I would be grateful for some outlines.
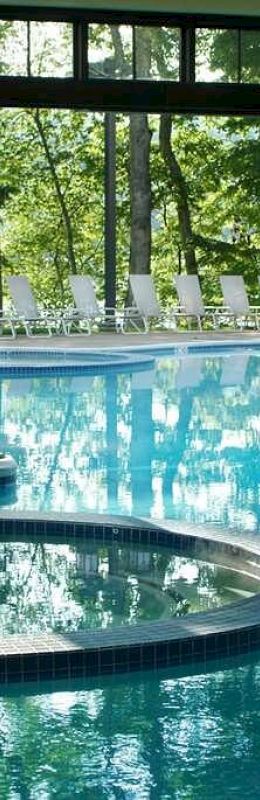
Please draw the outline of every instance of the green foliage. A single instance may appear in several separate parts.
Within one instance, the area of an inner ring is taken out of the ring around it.
[[[39,300],[57,306],[71,303],[67,277],[71,271],[87,273],[95,280],[98,296],[104,298],[104,120],[101,114],[52,110],[30,110],[3,110],[0,115],[0,153],[1,163],[0,186],[1,264],[3,275],[27,273]],[[195,249],[198,272],[203,281],[205,300],[212,303],[221,301],[218,276],[223,272],[243,273],[253,300],[257,296],[260,246],[260,153],[259,119],[174,117],[171,146],[186,185],[192,232],[190,244]],[[152,198],[152,244],[151,265],[161,300],[168,305],[174,302],[172,283],[173,274],[185,268],[184,250],[181,238],[176,197],[177,188],[170,183],[168,171],[159,150],[159,117],[149,117],[151,137],[150,171]],[[129,120],[127,116],[117,115],[117,287],[119,304],[123,303],[127,290],[131,242],[130,237],[131,222]],[[198,62],[207,66],[208,75],[218,73],[218,80],[235,80],[234,51],[231,45],[238,32],[230,31],[199,30],[198,35]],[[174,60],[178,51],[178,31],[147,27],[137,32],[138,46],[146,47],[145,63],[150,76],[174,77]],[[104,36],[110,47],[108,61],[114,60],[115,70],[120,60],[122,70],[128,66],[130,39],[121,29],[92,25],[91,30],[93,65]],[[242,78],[250,81],[258,79],[259,35],[248,31],[241,34]],[[0,42],[4,43],[10,32],[10,23],[1,23]],[[234,224],[238,219],[240,234],[234,243]],[[37,54],[43,67],[49,51]]]

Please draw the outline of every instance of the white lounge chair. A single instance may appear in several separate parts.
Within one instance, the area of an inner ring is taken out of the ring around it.
[[[23,326],[28,337],[38,336],[41,335],[46,336],[46,329],[50,337],[54,333],[58,333],[60,328],[60,316],[59,311],[39,308],[36,302],[27,277],[23,276],[8,276],[6,279],[13,304],[14,310],[12,316],[12,322]],[[38,329],[45,328],[45,332],[39,334]]]
[[[91,334],[94,323],[99,323],[118,329],[116,313],[114,308],[106,308],[101,306],[97,300],[94,286],[91,280],[88,276],[76,275],[70,275],[69,279],[72,293],[74,298],[75,306],[68,310],[63,316],[62,323],[63,331],[65,335],[76,335],[83,333],[89,335]],[[72,328],[77,328],[72,334]]]
[[[133,306],[126,308],[123,315],[122,330],[123,333],[129,332],[129,326],[135,331],[139,333],[146,333],[150,330],[151,322],[155,321],[160,323],[164,326],[176,327],[174,314],[174,310],[161,308],[157,298],[152,276],[147,274],[130,275],[129,279],[133,300]]]
[[[235,323],[238,327],[243,328],[245,322],[253,320],[255,328],[259,328],[260,307],[250,305],[249,302],[243,276],[239,275],[226,275],[220,277],[221,286],[225,303]]]
[[[207,318],[210,319],[215,327],[217,323],[217,315],[218,309],[212,306],[204,306],[198,275],[179,275],[174,278],[180,305],[178,313],[178,317],[184,317],[188,319],[196,319],[199,329],[202,330],[202,321]]]

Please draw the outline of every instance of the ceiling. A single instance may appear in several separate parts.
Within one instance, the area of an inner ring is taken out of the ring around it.
[[[79,8],[115,10],[123,10],[164,11],[190,13],[203,13],[244,15],[248,16],[252,15],[260,17],[260,0],[240,0],[8,0],[0,0],[0,8],[2,5],[19,6],[26,6]]]

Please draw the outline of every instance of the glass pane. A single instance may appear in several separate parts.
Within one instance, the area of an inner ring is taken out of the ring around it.
[[[196,81],[207,82],[238,82],[238,30],[196,29],[196,54],[195,59],[196,77]]]
[[[247,83],[260,83],[260,30],[251,31],[241,31],[241,81]]]
[[[27,74],[27,23],[20,21],[6,21],[0,20],[0,74],[5,75],[22,76]]]
[[[180,30],[163,27],[135,27],[135,58],[136,78],[141,79],[164,80],[179,80],[180,39]]]
[[[132,77],[132,27],[125,25],[114,26],[93,24],[89,25],[88,42],[88,52],[89,74],[89,78],[127,79]]]
[[[69,77],[73,75],[73,30],[71,24],[64,23],[42,22],[30,22],[30,72],[32,76],[51,77]]]

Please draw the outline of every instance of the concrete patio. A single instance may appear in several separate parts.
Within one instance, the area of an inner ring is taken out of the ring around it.
[[[21,347],[30,348],[37,348],[58,349],[62,348],[77,349],[86,349],[90,348],[99,349],[147,347],[154,346],[186,345],[194,343],[220,344],[225,343],[244,343],[251,344],[260,343],[260,331],[251,330],[233,331],[187,331],[183,332],[169,331],[154,331],[147,334],[118,334],[111,332],[94,333],[89,336],[79,334],[72,336],[35,336],[31,338],[24,335],[20,335],[15,339],[11,339],[4,338],[0,339],[0,349],[12,348],[16,350]]]

